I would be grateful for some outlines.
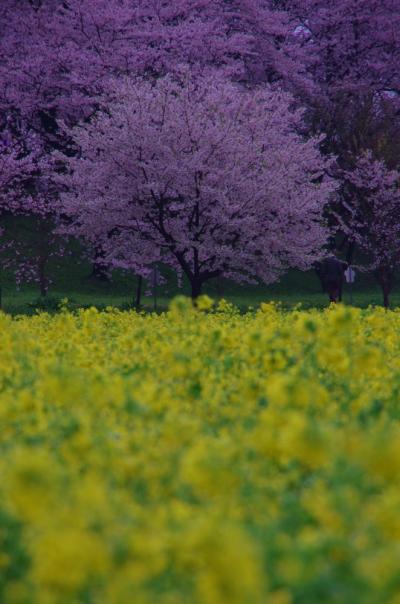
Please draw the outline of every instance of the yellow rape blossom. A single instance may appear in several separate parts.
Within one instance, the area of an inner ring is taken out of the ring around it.
[[[325,311],[284,310],[277,304],[263,303],[259,309],[244,314],[224,299],[216,303],[204,295],[195,306],[185,297],[176,298],[168,312],[157,314],[88,309],[70,313],[66,299],[57,313],[13,318],[0,312],[0,604],[305,604],[399,604],[400,532],[400,312],[332,306]]]

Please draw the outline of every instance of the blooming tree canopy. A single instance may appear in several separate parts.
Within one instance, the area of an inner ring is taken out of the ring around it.
[[[287,13],[277,9],[273,0],[177,0],[170,2],[163,0],[45,0],[34,2],[21,2],[17,0],[3,0],[0,10],[0,27],[2,31],[0,71],[0,107],[17,107],[25,115],[36,115],[44,127],[54,123],[54,117],[75,120],[93,108],[98,94],[106,89],[111,77],[126,75],[151,77],[173,72],[183,64],[199,70],[209,67],[224,69],[227,76],[232,78],[273,80],[281,78],[287,81],[300,66],[296,63],[294,28]]]
[[[344,232],[348,234],[349,238],[357,244],[363,253],[365,269],[374,271],[383,292],[385,306],[389,306],[389,295],[393,286],[395,271],[400,267],[400,175],[398,171],[388,169],[382,161],[375,160],[370,152],[359,158],[354,169],[343,172],[344,186],[344,207],[340,214],[339,222]]]
[[[89,118],[112,90],[115,78],[140,75],[151,80],[167,73],[174,73],[189,65],[196,74],[218,69],[229,79],[240,80],[249,84],[265,81],[289,82],[299,67],[293,47],[293,27],[286,12],[277,9],[273,0],[178,0],[174,2],[159,0],[37,0],[22,2],[18,0],[2,0],[0,11],[0,110],[16,119],[23,119],[40,138],[42,147],[47,153],[54,149],[66,149],[68,139],[58,125],[60,119],[71,126]],[[56,220],[57,191],[53,189],[54,196],[27,195],[24,209],[29,210],[29,202],[46,200],[49,219]],[[95,267],[103,256],[96,241],[94,260]],[[43,189],[41,174],[37,173],[35,181],[39,191]],[[48,234],[46,219],[43,223],[43,238]],[[36,209],[32,203],[32,214],[36,216]],[[18,138],[18,131],[14,131],[14,137]]]
[[[94,140],[96,126],[110,119],[110,129],[114,124],[117,112],[135,102],[129,95],[135,88],[146,96],[141,103],[150,103],[149,97],[162,89],[156,81],[168,75],[179,79],[187,68],[200,82],[209,81],[212,90],[220,90],[223,79],[238,86],[227,84],[241,102],[247,98],[242,89],[253,90],[255,107],[263,86],[272,106],[282,105],[281,122],[275,132],[285,132],[280,140],[287,157],[281,163],[294,171],[298,165],[298,154],[290,155],[294,139],[299,145],[305,142],[294,134],[299,128],[310,135],[325,135],[320,148],[325,155],[334,154],[344,172],[353,170],[357,158],[370,149],[375,158],[383,158],[388,168],[397,168],[400,149],[400,80],[398,67],[400,58],[400,2],[394,0],[187,0],[1,0],[0,9],[0,194],[3,207],[32,215],[45,238],[50,236],[48,225],[58,223],[58,188],[49,185],[44,169],[49,155],[56,149],[67,155],[76,152],[77,146],[69,145],[70,129],[80,123],[87,124],[72,135],[80,137],[88,124],[87,136]],[[167,247],[152,239],[116,230],[113,215],[108,214],[109,226],[94,240],[94,230],[83,227],[91,221],[90,211],[85,219],[75,223],[75,232],[90,241],[94,265],[111,260],[146,276],[149,265],[166,257]],[[251,268],[233,268],[232,259],[226,260],[220,247],[222,267],[212,269],[210,263],[203,264],[210,271],[250,278]],[[270,88],[292,92],[296,103],[305,106],[304,120],[289,109],[290,102],[284,93],[272,93]],[[285,190],[285,173],[279,163],[270,184]],[[140,125],[142,137],[148,127],[157,143],[156,125]],[[111,117],[104,114],[94,118],[100,108],[106,109],[111,102]],[[182,138],[184,121],[178,121],[176,130]],[[177,269],[184,270],[181,262],[172,254]],[[163,79],[163,86],[172,86],[173,80]],[[223,189],[223,178],[220,174],[217,186]],[[198,117],[198,106],[188,106]],[[118,258],[111,251],[112,246],[119,250]],[[200,162],[198,170],[202,175],[205,166]],[[160,149],[156,147],[154,157],[160,157]],[[35,140],[33,154],[29,139]],[[176,192],[181,189],[175,176]],[[309,249],[305,234],[304,249]],[[234,178],[225,188],[233,187]],[[226,162],[233,155],[226,152]],[[188,159],[178,145],[179,153]],[[204,183],[200,189],[204,198]]]
[[[154,84],[142,79],[116,83],[114,103],[88,123],[69,132],[79,149],[77,157],[56,156],[67,164],[68,176],[59,177],[66,189],[62,197],[63,211],[71,217],[75,234],[101,239],[109,262],[117,266],[135,263],[139,272],[158,258],[175,269],[183,271],[191,284],[193,298],[197,296],[208,279],[222,275],[241,281],[256,277],[266,282],[274,281],[289,266],[307,269],[317,259],[326,236],[321,214],[334,187],[332,180],[325,174],[330,162],[321,157],[318,148],[319,139],[303,140],[296,130],[301,125],[302,113],[290,109],[291,97],[266,89],[247,92],[215,75],[197,79],[186,72],[178,79],[166,76]]]
[[[326,134],[330,150],[342,157],[350,153],[350,165],[356,156],[361,153],[382,135],[382,127],[376,133],[376,122],[382,125],[382,112],[390,111],[393,104],[397,106],[400,98],[400,76],[398,67],[400,59],[400,3],[396,0],[288,0],[284,3],[292,18],[297,19],[297,35],[302,44],[306,59],[306,67],[309,77],[309,85],[302,97],[304,102],[312,109],[313,128]],[[391,119],[396,119],[394,112]]]
[[[331,2],[324,0],[287,0],[284,4],[292,16],[298,19],[298,35],[302,37],[305,45],[309,45],[314,50],[313,63],[314,78],[328,95],[340,92],[366,93],[392,90],[400,93],[400,78],[397,67],[400,56],[400,7],[397,0],[338,0]]]

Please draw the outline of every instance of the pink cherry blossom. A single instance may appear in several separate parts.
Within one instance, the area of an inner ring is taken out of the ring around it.
[[[72,219],[74,234],[102,242],[108,262],[120,266],[127,262],[141,273],[157,260],[184,272],[191,284],[193,297],[197,296],[208,279],[224,276],[240,281],[259,279],[267,283],[276,280],[288,267],[309,268],[320,255],[327,234],[322,219],[323,209],[335,187],[327,172],[331,162],[323,158],[318,149],[319,139],[304,140],[298,133],[303,113],[289,109],[293,100],[287,94],[262,88],[249,92],[217,75],[195,79],[187,70],[180,79],[170,76],[160,79],[154,84],[144,79],[129,79],[115,82],[114,102],[89,123],[83,124],[69,132],[79,150],[73,158],[56,154],[56,161],[64,160],[69,174],[59,179],[65,190],[62,196],[63,211]]]

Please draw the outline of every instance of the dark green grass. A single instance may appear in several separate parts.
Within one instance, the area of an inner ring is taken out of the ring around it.
[[[34,313],[40,308],[55,312],[62,298],[68,298],[70,308],[94,306],[100,309],[110,306],[126,309],[134,306],[137,281],[133,275],[115,272],[109,282],[103,282],[89,276],[91,268],[88,264],[67,258],[61,267],[53,269],[53,282],[48,293],[47,300],[40,299],[37,285],[25,285],[18,291],[11,275],[3,275],[2,284],[2,302],[3,310],[13,314]],[[204,292],[215,299],[224,298],[244,310],[250,307],[257,308],[261,302],[273,301],[281,303],[284,308],[292,308],[300,304],[304,308],[322,308],[328,305],[327,295],[321,292],[321,286],[313,270],[305,273],[297,271],[291,271],[278,282],[271,285],[239,285],[222,279],[205,285]],[[178,294],[191,295],[187,283],[179,289],[175,275],[165,273],[165,283],[156,288],[156,302],[151,294],[151,289],[147,284],[143,284],[142,308],[149,311],[155,308],[159,311],[167,308],[170,300]],[[381,292],[371,276],[358,274],[356,282],[353,287],[352,298],[349,286],[345,285],[344,302],[363,307],[382,304]],[[396,289],[391,298],[392,307],[400,306],[400,292]]]

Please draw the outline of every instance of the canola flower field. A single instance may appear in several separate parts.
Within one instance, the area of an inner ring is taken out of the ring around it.
[[[244,315],[223,301],[214,309],[205,297],[195,311],[186,300],[176,299],[168,313],[154,315],[96,309],[14,318],[0,313],[0,603],[5,604],[400,604],[400,311],[362,310],[338,306],[324,311],[282,311],[270,303]]]

